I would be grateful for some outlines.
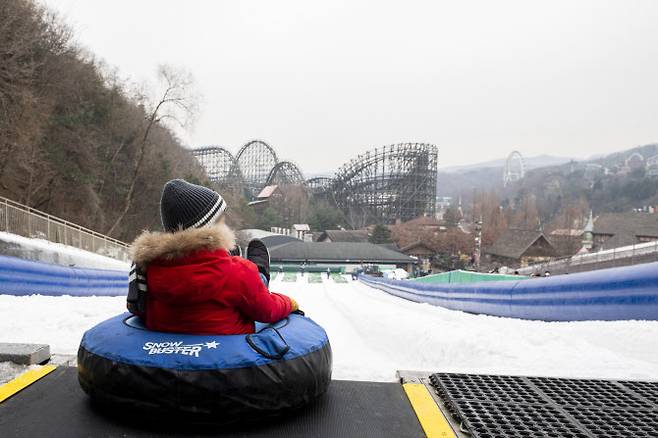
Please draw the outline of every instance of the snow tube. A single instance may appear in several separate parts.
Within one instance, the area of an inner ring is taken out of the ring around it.
[[[326,392],[331,379],[332,352],[325,330],[309,318],[298,314],[292,314],[284,320],[269,325],[257,324],[257,332],[249,335],[192,335],[149,331],[145,329],[140,319],[127,313],[104,321],[86,332],[83,337],[78,352],[78,377],[81,387],[93,400],[105,405],[161,414],[187,414],[214,422],[224,423],[274,415],[308,404]]]

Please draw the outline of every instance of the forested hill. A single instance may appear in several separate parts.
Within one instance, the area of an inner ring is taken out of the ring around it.
[[[588,212],[590,208],[599,213],[605,212],[626,211],[635,208],[658,205],[658,164],[651,168],[647,160],[658,155],[658,143],[641,146],[593,159],[581,161],[573,161],[556,165],[539,166],[526,172],[525,178],[506,187],[503,186],[503,166],[488,166],[447,173],[440,171],[438,181],[438,196],[451,196],[456,199],[461,195],[465,207],[471,204],[474,194],[485,192],[492,193],[505,205],[519,204],[523,197],[533,196],[544,223],[550,221],[558,212],[569,204],[581,204]]]
[[[658,155],[658,144],[650,144],[619,152],[595,159],[582,162],[572,162],[561,165],[530,170],[524,179],[503,189],[503,197],[509,199],[517,198],[522,194],[531,194],[535,197],[544,217],[550,217],[560,206],[586,201],[589,207],[596,213],[629,211],[633,209],[658,205],[658,163],[652,166],[646,161]]]
[[[148,109],[148,104],[131,95],[117,79],[105,72],[95,60],[76,45],[71,30],[51,13],[31,0],[0,0],[0,195],[4,196],[88,227],[124,240],[131,240],[140,229],[157,227],[159,223],[159,196],[164,182],[177,176],[203,182],[205,174],[192,156],[184,150],[174,134],[159,122]]]

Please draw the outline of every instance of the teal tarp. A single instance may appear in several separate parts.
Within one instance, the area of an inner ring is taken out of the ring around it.
[[[430,275],[414,279],[415,281],[427,283],[469,283],[490,281],[521,280],[527,278],[527,277],[516,275],[492,274],[484,273],[480,273],[468,271],[457,270],[453,271]]]

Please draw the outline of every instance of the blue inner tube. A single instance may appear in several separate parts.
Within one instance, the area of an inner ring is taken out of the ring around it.
[[[211,417],[212,421],[227,422],[273,415],[304,406],[325,393],[331,380],[332,355],[329,340],[323,328],[305,316],[293,314],[281,321],[269,325],[257,324],[257,332],[249,335],[193,335],[148,331],[142,324],[140,319],[127,313],[104,321],[86,332],[83,337],[78,352],[78,376],[81,387],[95,401],[136,411],[149,411],[160,414],[172,412]]]

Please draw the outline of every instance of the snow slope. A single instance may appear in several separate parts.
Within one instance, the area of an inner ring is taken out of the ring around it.
[[[323,277],[321,284],[306,283],[307,276],[295,282],[283,282],[278,278],[272,282],[272,290],[289,294],[298,300],[306,314],[326,328],[334,351],[334,379],[393,381],[397,369],[434,371],[603,378],[658,379],[658,349],[654,348],[658,335],[658,322],[631,321],[607,322],[546,323],[467,314],[403,300],[357,282],[338,284]],[[125,310],[125,297],[101,297],[85,298],[32,296],[26,297],[0,296],[0,342],[30,342],[49,343],[53,353],[75,354],[81,335],[89,326]]]

